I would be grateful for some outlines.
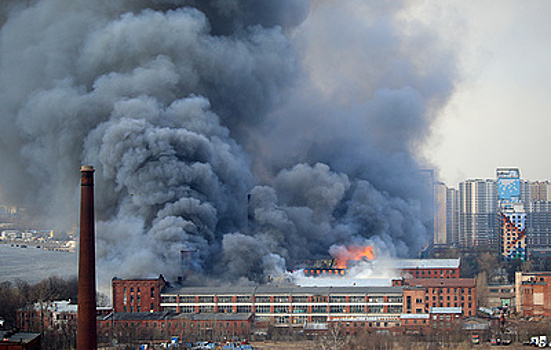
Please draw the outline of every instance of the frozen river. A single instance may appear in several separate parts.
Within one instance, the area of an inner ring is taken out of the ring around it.
[[[68,252],[52,251],[45,250],[32,247],[25,248],[13,247],[9,244],[0,244],[0,282],[7,281],[14,281],[18,279],[31,283],[36,283],[50,276],[54,275],[65,278],[77,276],[77,254]]]

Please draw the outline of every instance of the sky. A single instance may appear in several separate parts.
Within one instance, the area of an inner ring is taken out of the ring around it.
[[[551,1],[530,0],[526,1],[463,1],[447,2],[443,8],[434,8],[434,2],[424,2],[419,11],[420,16],[442,28],[441,33],[457,46],[460,62],[461,81],[457,84],[456,91],[432,127],[432,134],[423,150],[423,155],[435,164],[439,180],[451,187],[457,187],[458,183],[467,179],[482,178],[495,178],[495,170],[499,167],[520,167],[521,178],[531,180],[542,180],[551,179],[551,164],[548,160],[548,151],[551,147],[551,138],[549,134],[551,123],[549,116],[551,109],[551,22],[547,16],[551,11]]]

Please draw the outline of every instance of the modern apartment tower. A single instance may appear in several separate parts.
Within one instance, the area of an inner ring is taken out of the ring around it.
[[[497,247],[497,192],[496,181],[491,179],[471,179],[459,184],[459,245],[464,248],[470,248],[481,247],[493,249]]]
[[[447,200],[446,196],[447,194],[447,188],[445,184],[437,181],[434,185],[434,228],[433,243],[435,246],[448,244],[447,233],[447,212],[446,208]]]
[[[544,249],[548,250],[551,246],[551,201],[535,201],[528,204],[527,210],[528,208],[526,241],[527,245],[531,250],[536,249]]]
[[[459,242],[458,231],[458,191],[452,188],[448,188],[444,183],[436,182],[434,185],[434,232],[433,243],[435,247],[440,246],[457,246]]]
[[[529,256],[547,259],[551,256],[551,183],[547,181],[537,181],[521,180],[519,168],[497,168],[495,179],[470,179],[459,184],[459,189],[449,188],[443,183],[435,181],[433,194],[434,202],[434,232],[431,249],[442,247],[456,246],[465,249],[483,248],[498,252],[506,259],[526,260]]]

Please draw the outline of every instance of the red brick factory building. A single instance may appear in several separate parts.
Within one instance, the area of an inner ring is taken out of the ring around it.
[[[433,330],[452,327],[460,323],[465,318],[476,315],[477,306],[475,280],[460,277],[460,259],[438,259],[416,260],[409,259],[395,261],[400,276],[382,286],[354,285],[303,286],[273,281],[269,284],[254,286],[212,287],[188,287],[169,283],[161,276],[151,279],[126,279],[112,278],[113,311],[98,316],[98,330],[100,341],[115,337],[122,341],[124,336],[132,336],[141,339],[169,339],[173,335],[189,340],[214,339],[250,339],[253,334],[267,335],[271,332],[288,333],[324,333],[333,323],[339,323],[347,335],[367,331],[410,332],[429,333]],[[28,312],[21,315],[21,330],[32,324]],[[338,278],[347,279],[346,274]]]
[[[393,261],[403,276],[388,286],[301,286],[274,282],[253,287],[192,287],[172,286],[161,277],[154,279],[113,279],[114,314],[100,320],[100,329],[104,331],[118,324],[128,327],[157,328],[176,334],[185,335],[191,333],[222,336],[245,336],[256,330],[265,331],[269,329],[292,331],[325,330],[332,322],[341,322],[351,329],[346,332],[352,334],[365,330],[384,330],[401,332],[407,329],[449,327],[465,317],[476,315],[476,291],[475,280],[460,278],[460,259],[430,259],[424,260],[409,259]]]
[[[537,316],[551,317],[551,272],[516,272],[515,279],[515,290],[516,294],[515,298],[517,311],[523,315],[528,317]]]

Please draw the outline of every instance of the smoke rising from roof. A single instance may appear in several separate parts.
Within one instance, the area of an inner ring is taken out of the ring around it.
[[[258,281],[292,266],[297,260],[327,256],[330,246],[374,241],[395,256],[413,255],[426,241],[430,221],[428,192],[423,186],[415,151],[427,135],[431,123],[452,92],[455,76],[453,52],[444,46],[432,30],[406,17],[409,1],[382,5],[375,1],[318,1],[312,8],[307,0],[115,1],[37,0],[2,3],[0,41],[0,122],[0,185],[6,199],[25,206],[58,229],[68,229],[77,220],[78,171],[80,164],[94,164],[96,172],[97,254],[100,275],[107,281],[112,277],[152,276],[162,273],[170,279],[180,274],[180,249],[197,248],[196,269],[207,275],[230,279],[244,277]]]

